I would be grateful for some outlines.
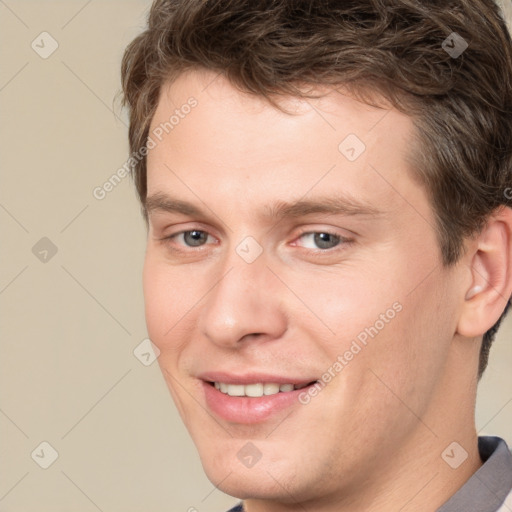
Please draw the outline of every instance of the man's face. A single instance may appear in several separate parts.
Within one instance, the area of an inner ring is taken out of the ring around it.
[[[285,99],[282,104],[296,115],[283,114],[261,98],[240,93],[224,77],[191,71],[164,88],[149,133],[156,145],[148,154],[149,232],[144,272],[146,315],[150,338],[161,351],[159,363],[178,409],[198,449],[207,475],[224,491],[240,497],[257,497],[292,501],[332,495],[377,479],[399,450],[433,436],[420,417],[436,422],[432,403],[439,405],[446,359],[457,323],[457,274],[443,267],[434,229],[435,219],[424,189],[414,179],[405,158],[413,137],[412,120],[399,112],[371,107],[335,91],[318,100]],[[167,133],[160,127],[167,121]]]

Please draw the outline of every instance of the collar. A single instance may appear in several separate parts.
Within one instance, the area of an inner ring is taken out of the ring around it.
[[[478,438],[478,448],[483,464],[470,478],[437,512],[465,512],[469,510],[476,512],[496,512],[505,501],[512,488],[512,455],[505,441],[499,437],[483,436]]]

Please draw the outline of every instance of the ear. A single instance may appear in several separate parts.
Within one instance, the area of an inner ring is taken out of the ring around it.
[[[473,338],[482,335],[496,323],[505,309],[506,305],[512,294],[512,209],[508,207],[501,207],[492,214],[482,230],[471,245],[470,262],[471,284],[464,290],[465,296],[457,328],[457,332],[463,336]]]

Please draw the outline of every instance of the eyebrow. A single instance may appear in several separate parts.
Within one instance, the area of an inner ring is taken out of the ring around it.
[[[296,218],[314,214],[345,215],[349,216],[360,215],[374,217],[385,213],[372,205],[345,194],[334,194],[336,195],[322,196],[307,200],[301,199],[293,202],[277,201],[262,207],[259,217],[271,221],[279,221],[285,218]],[[204,218],[208,216],[206,212],[192,203],[178,199],[162,193],[156,193],[147,197],[144,207],[147,216],[155,212],[176,213]]]

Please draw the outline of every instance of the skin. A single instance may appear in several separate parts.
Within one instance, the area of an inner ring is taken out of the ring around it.
[[[208,478],[224,492],[243,499],[248,512],[300,510],[317,511],[435,511],[480,467],[474,418],[480,336],[498,319],[512,290],[511,210],[497,212],[480,235],[466,241],[466,253],[455,266],[444,268],[434,229],[434,215],[425,191],[414,178],[407,159],[414,131],[411,119],[391,108],[373,108],[335,90],[326,90],[323,99],[282,98],[281,103],[296,115],[284,114],[259,97],[240,92],[224,78],[208,72],[190,71],[163,87],[151,131],[193,96],[199,102],[148,154],[148,196],[167,194],[200,207],[205,215],[186,215],[155,207],[149,211],[149,228],[144,274],[144,289],[148,335],[161,352],[158,360],[176,406],[197,447]],[[306,406],[298,403],[256,424],[233,423],[220,418],[208,410],[199,374],[212,370],[238,374],[254,372],[319,379],[350,346],[353,340],[398,301],[402,309]],[[322,198],[341,194],[379,211],[364,214],[316,213],[277,220],[260,215],[272,202]],[[367,149],[352,163],[337,148],[348,134],[357,134]],[[247,235],[257,240],[263,252],[250,264],[235,251]],[[467,452],[467,458],[454,470],[440,455],[454,441]],[[250,469],[241,463],[236,453],[250,440],[257,448],[262,458]],[[311,232],[326,232],[333,232],[328,250],[319,246]],[[201,246],[179,233],[189,230],[205,231]],[[467,295],[478,284],[480,291]]]

